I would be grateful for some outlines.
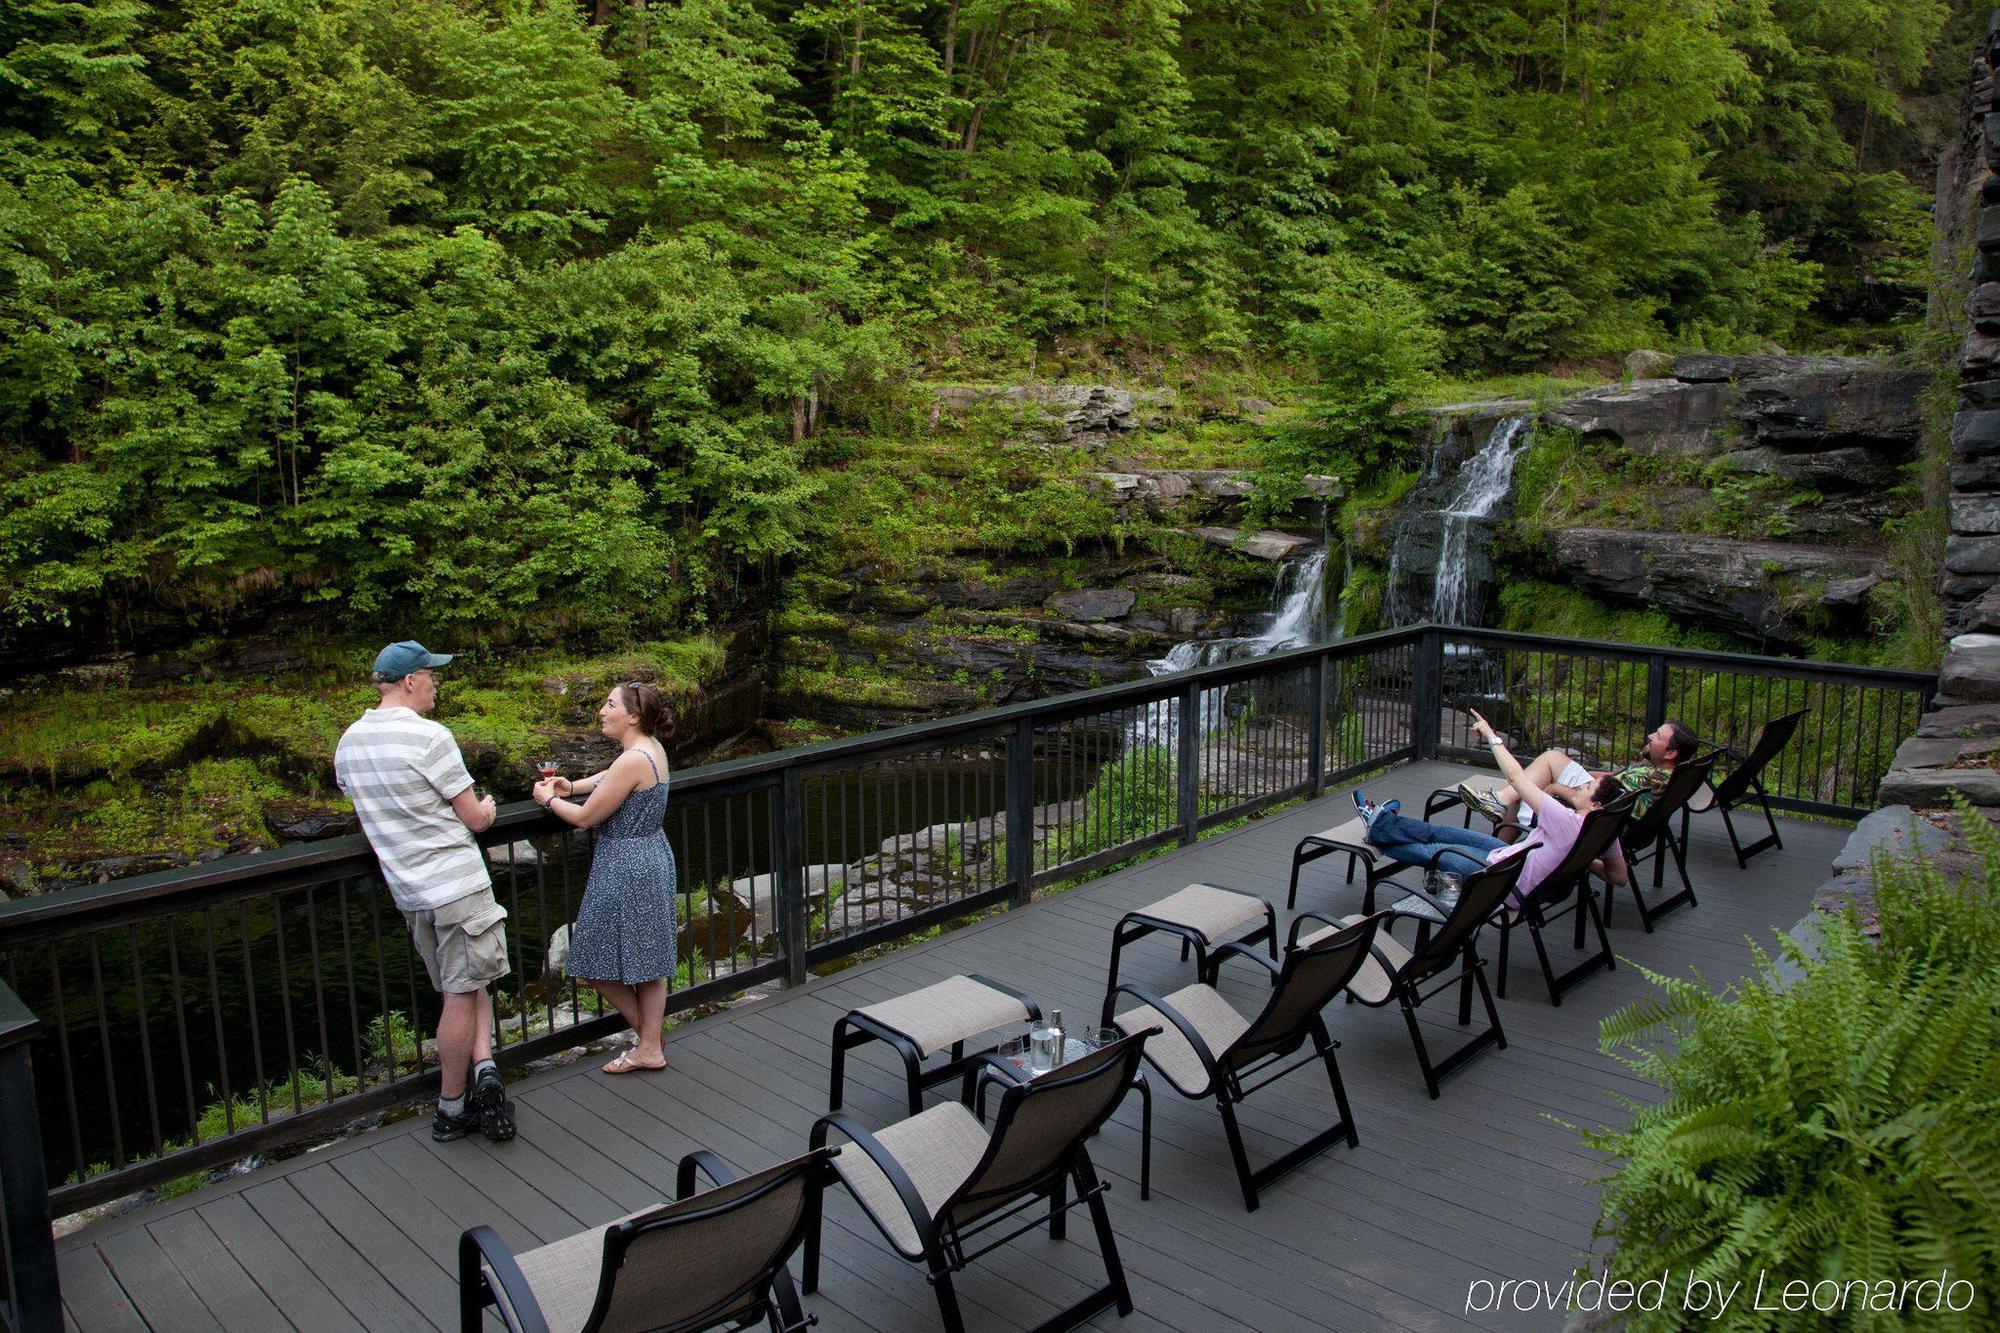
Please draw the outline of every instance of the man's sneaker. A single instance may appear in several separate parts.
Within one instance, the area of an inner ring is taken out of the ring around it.
[[[1359,789],[1354,789],[1351,795],[1357,811],[1365,815],[1371,808],[1371,804],[1367,801],[1363,792]]]
[[[1506,808],[1491,788],[1478,785],[1470,780],[1459,782],[1456,789],[1461,799],[1467,806],[1495,822],[1501,822],[1507,819]]]
[[[474,1112],[476,1126],[487,1139],[496,1142],[512,1140],[517,1135],[513,1102],[507,1098],[504,1081],[495,1068],[489,1065],[482,1069],[469,1101],[469,1109]]]
[[[464,1137],[468,1134],[481,1129],[481,1117],[469,1102],[467,1110],[457,1115],[448,1114],[442,1107],[435,1107],[432,1128],[432,1137],[435,1142],[450,1142]]]

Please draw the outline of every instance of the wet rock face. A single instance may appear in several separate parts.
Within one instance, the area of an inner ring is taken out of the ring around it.
[[[1919,397],[1927,379],[1923,371],[1892,368],[1863,357],[1696,356],[1678,357],[1669,376],[1584,392],[1543,415],[1543,421],[1587,435],[1612,436],[1634,452],[1718,458],[1741,471],[1781,475],[1821,489],[1872,489],[1892,482],[1916,444],[1922,424]]]
[[[1880,554],[1852,548],[1604,528],[1575,527],[1549,530],[1548,536],[1556,564],[1571,583],[1616,604],[1660,610],[1691,625],[1704,625],[1785,648],[1802,642],[1811,610],[1832,614],[1855,604],[1852,581],[1885,573]]]

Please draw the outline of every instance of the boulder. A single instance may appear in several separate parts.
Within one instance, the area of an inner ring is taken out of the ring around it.
[[[1254,492],[1252,474],[1246,471],[1231,469],[1192,470],[1186,474],[1194,487],[1207,497],[1218,499],[1241,499],[1250,497]]]
[[[1706,458],[1721,450],[1720,436],[1731,420],[1736,394],[1729,384],[1660,379],[1587,391],[1569,399],[1543,415],[1544,422],[1588,436],[1611,436],[1629,449],[1644,454],[1679,454]]]
[[[526,869],[540,865],[544,859],[541,852],[531,841],[522,840],[510,843],[489,845],[485,850],[487,861],[497,869],[511,868]]]
[[[1674,359],[1670,354],[1648,349],[1638,349],[1627,354],[1623,360],[1623,365],[1627,374],[1636,380],[1646,380],[1664,378],[1671,376]]]
[[[32,866],[25,862],[14,862],[6,867],[5,871],[0,873],[0,882],[13,897],[34,897],[41,892],[40,880]]]
[[[2000,536],[1954,536],[1947,538],[1945,549],[1945,568],[1950,574],[1969,575],[1983,575],[2000,574]]]
[[[1878,849],[1899,857],[1930,854],[1944,850],[1953,844],[1950,835],[1920,819],[1909,804],[1885,804],[1858,822],[1832,863],[1833,870],[1843,873],[1868,870]]]
[[[1049,612],[1071,620],[1086,622],[1116,619],[1130,613],[1137,595],[1129,588],[1079,590],[1059,593],[1048,598],[1043,605]]]
[[[1965,310],[1975,327],[1989,332],[2000,330],[2000,282],[1985,282],[1975,286],[1966,299]]]
[[[1954,457],[1964,459],[1980,458],[2000,453],[2000,410],[1962,410],[1954,415],[1950,436]]]
[[[1953,532],[1963,534],[2000,534],[2000,495],[1953,495],[1949,500],[1950,525]]]
[[[1862,489],[1874,490],[1893,486],[1900,479],[1903,457],[1872,448],[1854,446],[1797,452],[1768,444],[1724,453],[1718,462],[1731,470],[1758,475],[1777,476],[1821,490]]]
[[[1878,788],[1877,800],[1918,807],[1940,807],[1949,804],[1950,793],[1956,791],[1976,806],[2000,806],[2000,772],[1990,768],[1976,767],[1961,769],[1892,769],[1884,775]]]
[[[1685,623],[1713,627],[1747,638],[1793,644],[1801,641],[1799,586],[1883,575],[1881,555],[1851,548],[1768,541],[1754,542],[1679,533],[1579,527],[1548,530],[1555,563],[1580,587],[1613,601],[1658,609]]]
[[[1907,448],[1914,445],[1922,429],[1919,397],[1928,382],[1926,372],[1888,368],[1862,358],[1814,358],[1809,364],[1817,367],[1776,374],[1739,383],[1742,419],[1762,442],[1817,448],[1849,442],[1867,442],[1878,448]]]
[[[1883,582],[1882,576],[1875,574],[1868,574],[1854,578],[1829,581],[1819,600],[1820,605],[1837,610],[1854,610],[1865,606],[1868,594]]]
[[[1952,647],[1944,654],[1939,670],[1939,691],[1959,702],[2000,701],[2000,647]]]
[[[946,385],[933,388],[933,406],[946,409],[993,407],[1017,412],[1061,441],[1075,440],[1079,435],[1132,431],[1146,424],[1141,416],[1171,409],[1178,401],[1177,389],[1163,388],[1136,391],[1108,385],[1076,384],[1032,384],[1024,385]]]
[[[1274,410],[1275,405],[1268,400],[1244,395],[1236,400],[1237,410],[1241,415],[1255,419]]]
[[[2000,736],[2000,701],[1942,707],[1924,715],[1916,731],[1918,738],[1949,738],[1964,739]]]
[[[1964,340],[1958,362],[1961,378],[1969,380],[1986,380],[1995,378],[2000,372],[2000,336],[1975,329]]]
[[[1958,608],[1952,619],[1952,628],[1961,632],[2000,632],[2000,583],[1996,583],[1976,595],[1975,599]]]
[[[1217,526],[1205,526],[1190,530],[1190,534],[1210,544],[1261,560],[1278,562],[1298,556],[1318,544],[1313,538],[1271,530],[1249,531]]]

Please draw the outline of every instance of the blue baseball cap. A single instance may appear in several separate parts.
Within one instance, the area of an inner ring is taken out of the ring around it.
[[[389,645],[379,652],[373,664],[373,673],[386,682],[398,681],[418,670],[442,666],[452,661],[452,655],[432,653],[417,641],[400,641]]]

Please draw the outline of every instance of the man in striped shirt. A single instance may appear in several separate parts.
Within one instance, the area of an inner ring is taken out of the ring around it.
[[[492,1054],[493,1020],[489,985],[508,971],[503,909],[495,899],[485,859],[472,835],[490,826],[496,816],[493,799],[478,795],[450,730],[424,717],[437,703],[436,668],[453,660],[409,640],[386,646],[374,661],[373,678],[379,702],[345,731],[335,753],[338,786],[350,798],[389,888],[443,1003],[435,1045],[443,1079],[433,1125],[433,1140],[454,1141],[476,1128],[495,1141],[514,1138],[514,1114]]]

